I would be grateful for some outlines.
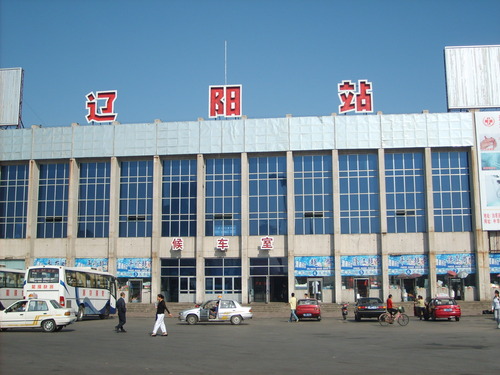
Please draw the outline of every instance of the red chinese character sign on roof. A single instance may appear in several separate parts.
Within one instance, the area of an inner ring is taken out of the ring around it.
[[[260,249],[263,250],[272,250],[273,248],[273,244],[274,238],[266,236],[261,238],[261,244]]]
[[[217,249],[221,251],[227,251],[229,247],[229,240],[225,238],[221,237],[222,238],[217,239],[217,243],[216,248]]]
[[[171,243],[172,247],[170,248],[175,251],[179,251],[183,250],[184,243],[182,238],[174,238]]]
[[[86,118],[88,123],[93,122],[110,122],[115,121],[118,115],[114,111],[114,104],[117,97],[117,90],[111,90],[109,91],[97,91],[96,93],[90,92],[87,96],[86,107],[88,111]]]
[[[356,92],[356,84],[349,80],[345,80],[338,84],[338,93],[341,103],[339,106],[339,114],[355,111],[355,113],[369,113],[373,112],[373,108],[372,83],[365,80],[358,80],[358,86]]]
[[[242,117],[242,85],[221,85],[219,86],[209,86],[209,118],[226,117]]]

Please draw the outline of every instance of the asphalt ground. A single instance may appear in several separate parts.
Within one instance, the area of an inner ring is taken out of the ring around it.
[[[56,333],[45,333],[40,330],[10,330],[0,333],[0,374],[73,374],[92,374],[96,373],[119,374],[313,374],[500,374],[500,331],[490,316],[463,317],[460,321],[421,321],[411,316],[408,326],[403,327],[396,324],[384,327],[374,320],[355,322],[352,318],[345,321],[338,318],[325,318],[321,321],[304,321],[289,324],[286,317],[256,318],[235,326],[225,323],[200,323],[191,327],[175,318],[166,318],[169,336],[150,337],[155,318],[129,317],[126,325],[127,333],[114,333],[117,317],[104,320],[91,319],[78,322]]]

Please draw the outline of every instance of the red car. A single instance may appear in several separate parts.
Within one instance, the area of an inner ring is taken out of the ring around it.
[[[306,319],[314,319],[321,320],[321,312],[319,303],[317,299],[313,299],[309,298],[310,299],[298,299],[297,305],[296,314],[299,320]]]
[[[432,298],[427,304],[426,309],[424,312],[424,319],[429,321],[429,318],[433,320],[440,319],[446,319],[450,320],[454,317],[456,321],[459,321],[461,316],[461,308],[453,298],[447,297],[438,297],[436,298]]]

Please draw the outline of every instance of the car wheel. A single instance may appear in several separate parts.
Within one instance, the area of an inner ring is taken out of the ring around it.
[[[195,315],[192,314],[187,316],[186,321],[189,325],[193,325],[197,323],[198,321],[198,317]]]
[[[44,332],[54,332],[56,329],[56,324],[54,320],[50,319],[42,322],[41,326]]]
[[[233,315],[235,316],[232,316],[230,320],[232,322],[230,323],[234,325],[238,325],[240,324],[242,320],[241,316],[237,315]]]
[[[79,321],[83,320],[85,310],[83,306],[80,306],[77,313],[77,321]]]
[[[319,321],[321,321],[321,316],[318,316],[317,319]]]
[[[457,316],[456,318],[455,316],[455,320],[458,322],[460,319],[461,318]]]
[[[361,317],[359,315],[355,314],[355,321],[360,322],[361,321]]]
[[[431,317],[434,322],[436,320],[436,316],[434,312]]]

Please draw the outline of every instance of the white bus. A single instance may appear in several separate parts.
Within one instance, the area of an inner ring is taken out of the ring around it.
[[[6,309],[9,305],[18,300],[23,299],[23,287],[25,274],[26,270],[12,269],[0,267],[0,302]]]
[[[90,268],[84,268],[57,266],[32,266],[27,269],[25,279],[24,294],[27,298],[31,295],[35,295],[40,298],[57,300],[61,306],[73,309],[76,312],[78,320],[82,320],[84,316],[91,315],[97,315],[103,319],[116,312],[116,279],[112,274],[95,270]]]

